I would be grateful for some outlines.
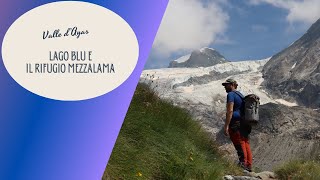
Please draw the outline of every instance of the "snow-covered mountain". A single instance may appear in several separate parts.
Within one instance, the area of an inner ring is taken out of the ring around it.
[[[170,62],[169,67],[169,68],[182,67],[207,67],[227,62],[225,58],[217,51],[216,50],[211,48],[206,47],[204,48],[199,49],[201,50],[196,50],[189,54],[177,59]]]
[[[228,78],[232,78],[238,81],[238,89],[244,94],[256,94],[260,97],[261,105],[260,124],[255,129],[252,134],[252,145],[255,158],[255,165],[264,170],[270,170],[276,165],[291,158],[310,156],[316,152],[318,147],[315,142],[320,135],[319,124],[320,113],[315,110],[302,108],[297,106],[296,102],[289,102],[283,99],[278,99],[268,94],[262,85],[264,81],[262,74],[263,67],[268,62],[270,58],[261,60],[249,61],[228,62],[208,67],[188,68],[168,68],[148,70],[144,70],[140,78],[140,82],[147,83],[159,94],[160,98],[170,101],[174,104],[188,110],[202,125],[222,146],[220,147],[228,152],[234,150],[229,141],[221,133],[221,128],[224,126],[226,102],[226,93],[224,87],[220,84]],[[301,143],[294,146],[291,145],[297,142]],[[292,151],[284,153],[284,149]],[[275,153],[271,157],[269,152]],[[235,155],[235,152],[230,154]],[[306,137],[309,138],[307,142]]]

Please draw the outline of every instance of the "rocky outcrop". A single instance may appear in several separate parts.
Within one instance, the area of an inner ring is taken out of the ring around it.
[[[317,22],[313,24],[309,30],[302,37],[287,48],[272,57],[264,67],[262,72],[265,80],[264,85],[269,91],[272,94],[288,100],[296,100],[301,105],[315,108],[320,107],[320,19]]]
[[[277,179],[275,173],[267,171],[265,171],[258,173],[252,172],[248,172],[247,171],[246,176],[237,176],[227,175],[222,178],[225,180],[273,180]]]
[[[300,107],[289,107],[282,105],[269,103],[260,107],[260,121],[258,126],[254,127],[251,136],[251,141],[254,157],[254,164],[260,168],[266,170],[271,170],[285,162],[294,159],[313,159],[320,154],[319,146],[320,138],[320,112],[311,109]]]
[[[188,56],[186,56],[182,58],[183,60],[180,59],[172,61],[169,65],[169,68],[184,67],[207,67],[227,62],[225,58],[217,51],[211,48],[201,48],[203,49],[193,51],[189,57],[188,59]]]
[[[284,105],[278,104],[268,103],[260,107],[260,120],[259,125],[254,129],[260,132],[271,134],[280,134],[287,133],[293,136],[298,138],[307,140],[319,138],[317,137],[320,136],[320,115],[318,111],[312,109],[301,107],[289,107]]]
[[[237,176],[227,175],[222,178],[225,180],[259,180],[261,179],[253,177],[245,176]]]

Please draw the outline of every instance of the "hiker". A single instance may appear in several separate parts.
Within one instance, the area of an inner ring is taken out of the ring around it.
[[[239,159],[239,165],[246,170],[250,172],[252,171],[252,155],[249,142],[249,135],[251,131],[251,126],[244,123],[242,123],[240,111],[243,105],[243,96],[237,89],[238,83],[233,79],[227,79],[222,85],[224,86],[227,93],[227,107],[226,118],[224,128],[224,135],[229,136],[237,152]]]

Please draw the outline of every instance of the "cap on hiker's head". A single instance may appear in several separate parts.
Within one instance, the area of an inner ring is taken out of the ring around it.
[[[233,84],[237,85],[237,81],[236,81],[233,79],[227,79],[226,81],[221,84],[224,86],[228,84]]]

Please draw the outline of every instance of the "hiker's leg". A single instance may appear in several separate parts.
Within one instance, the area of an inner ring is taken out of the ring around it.
[[[243,152],[244,160],[244,164],[246,167],[248,163],[247,160],[248,158],[247,151],[245,138],[241,136],[240,140],[241,146]]]
[[[250,171],[252,167],[252,154],[250,146],[249,139],[245,137],[241,136],[241,143],[244,153],[245,163],[245,165]]]
[[[249,135],[251,132],[251,128],[253,128],[249,125],[244,123],[242,123],[240,127],[240,134],[241,138],[242,146],[244,152],[245,164],[248,168],[249,169],[251,170],[252,164],[252,154],[249,142]]]
[[[241,146],[240,140],[241,142],[240,136],[240,132],[238,131],[234,131],[230,129],[229,130],[229,135],[232,142],[237,152],[238,157],[240,162],[243,163],[245,163],[244,155],[243,150]]]
[[[252,167],[252,156],[253,158],[250,146],[249,140],[248,138],[246,142],[247,156],[247,166],[250,170]]]

